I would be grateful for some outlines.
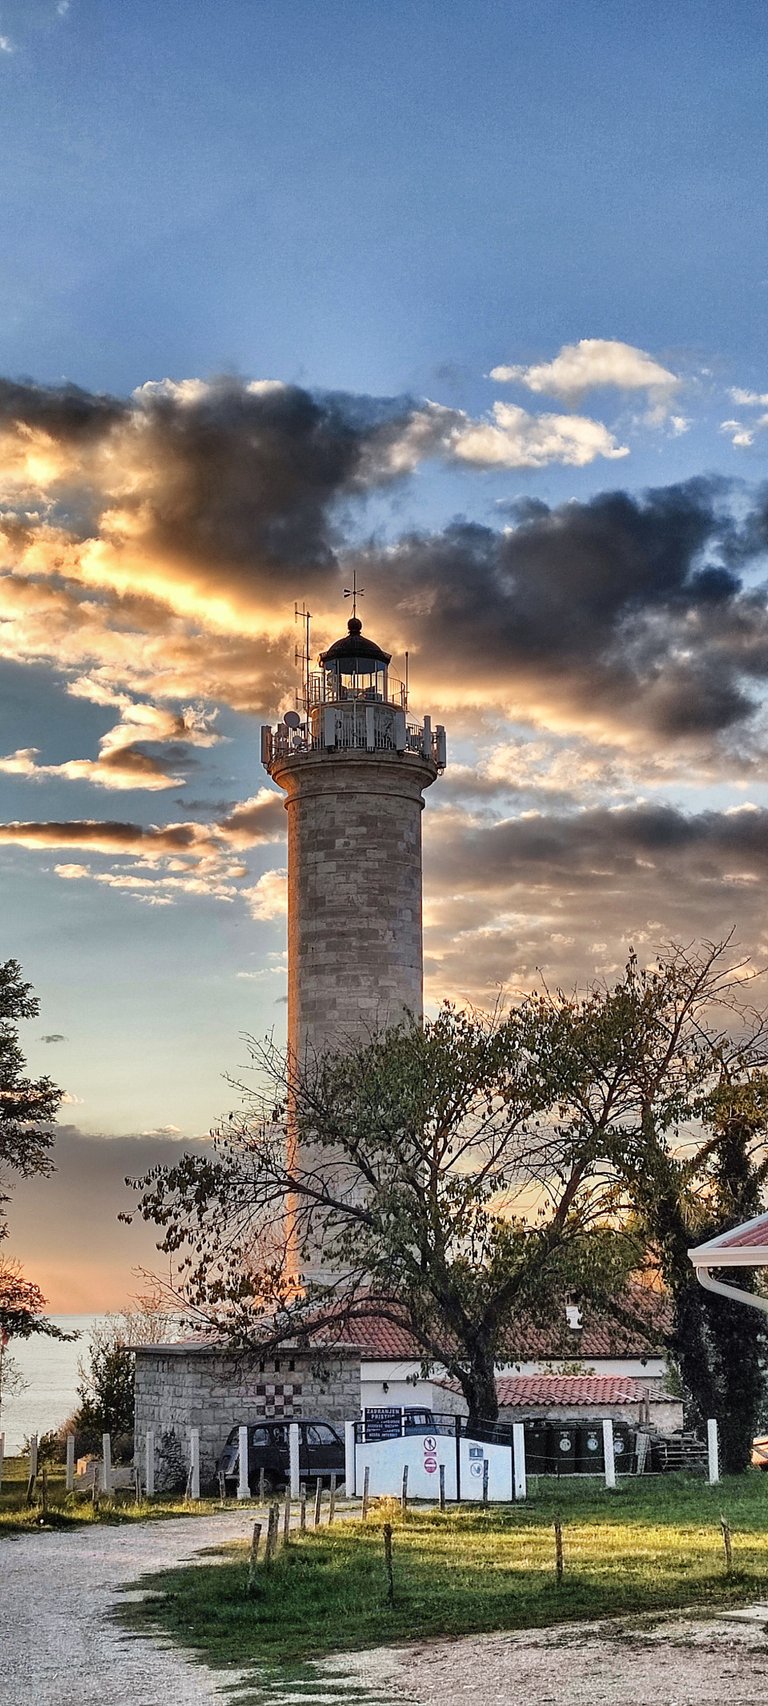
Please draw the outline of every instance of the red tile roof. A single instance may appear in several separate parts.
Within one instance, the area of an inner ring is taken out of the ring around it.
[[[768,1214],[756,1222],[748,1223],[722,1235],[712,1242],[724,1248],[761,1248],[768,1247]]]
[[[669,1305],[660,1293],[640,1290],[627,1301],[627,1310],[639,1318],[637,1328],[628,1327],[614,1318],[584,1308],[582,1329],[569,1329],[563,1318],[545,1327],[521,1320],[510,1324],[507,1352],[510,1361],[589,1360],[611,1357],[644,1357],[663,1354],[664,1334],[670,1324]],[[338,1330],[336,1343],[356,1345],[364,1360],[421,1360],[424,1354],[405,1325],[398,1325],[374,1315],[369,1318],[352,1321]],[[641,1329],[640,1321],[647,1322],[650,1336]]]
[[[628,1377],[604,1376],[535,1376],[501,1377],[495,1382],[500,1408],[624,1405],[639,1405],[647,1395],[642,1382]]]

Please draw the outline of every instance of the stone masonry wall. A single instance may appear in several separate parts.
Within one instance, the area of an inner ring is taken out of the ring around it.
[[[422,877],[421,832],[422,791],[435,779],[434,765],[411,754],[332,753],[307,755],[274,768],[274,779],[286,790],[288,817],[288,883],[289,1043],[299,1063],[310,1053],[345,1047],[397,1022],[408,1008],[419,1017],[422,1009]]]
[[[200,1428],[201,1475],[204,1481],[214,1475],[216,1462],[232,1426],[250,1424],[266,1417],[317,1415],[339,1422],[358,1418],[360,1409],[359,1358],[334,1356],[323,1359],[283,1352],[277,1357],[232,1359],[219,1351],[192,1349],[183,1351],[163,1346],[138,1348],[135,1361],[135,1448],[140,1454],[147,1430],[154,1431],[156,1444],[164,1430],[175,1429],[185,1448],[190,1427]]]

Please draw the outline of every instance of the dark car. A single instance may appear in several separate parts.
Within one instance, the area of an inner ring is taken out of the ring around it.
[[[295,1417],[299,1432],[299,1474],[302,1481],[313,1481],[320,1477],[326,1482],[334,1472],[341,1483],[345,1474],[345,1445],[343,1431],[334,1423],[322,1417]],[[289,1483],[290,1473],[288,1420],[266,1420],[248,1425],[248,1476],[251,1490],[256,1491],[263,1468],[265,1491],[272,1491]],[[217,1465],[217,1473],[223,1474],[226,1482],[238,1481],[239,1461],[239,1430],[236,1425],[231,1430]]]

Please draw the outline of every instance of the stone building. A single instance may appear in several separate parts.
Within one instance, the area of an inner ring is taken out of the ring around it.
[[[231,1427],[270,1418],[316,1415],[341,1422],[360,1414],[360,1354],[351,1348],[326,1353],[316,1347],[310,1351],[287,1345],[265,1357],[234,1355],[208,1341],[187,1340],[174,1343],[138,1346],[135,1353],[136,1449],[138,1455],[147,1432],[152,1431],[158,1444],[163,1434],[174,1432],[183,1444],[191,1427],[200,1429],[200,1464],[202,1481],[210,1481]]]

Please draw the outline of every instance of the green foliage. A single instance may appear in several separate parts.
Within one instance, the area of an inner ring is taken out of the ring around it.
[[[4,1210],[8,1200],[8,1178],[13,1173],[25,1178],[51,1172],[53,1165],[51,1153],[54,1138],[51,1127],[60,1103],[62,1093],[47,1076],[32,1081],[25,1074],[25,1062],[18,1038],[18,1021],[38,1015],[39,1003],[32,993],[31,985],[23,981],[20,966],[14,959],[0,965],[0,1239],[7,1235],[7,1223]]]
[[[276,1339],[322,1325],[329,1335],[374,1313],[408,1325],[425,1358],[442,1364],[461,1385],[472,1417],[497,1415],[494,1367],[507,1356],[516,1317],[561,1318],[565,1337],[564,1297],[575,1288],[600,1301],[614,1295],[626,1278],[630,1246],[601,1214],[606,1193],[593,1136],[573,1123],[546,1124],[544,1117],[561,1088],[554,1054],[536,1050],[538,1010],[528,1005],[488,1019],[445,1006],[434,1021],[401,1026],[356,1051],[320,1058],[299,1076],[270,1048],[252,1051],[266,1088],[250,1092],[243,1116],[232,1116],[218,1136],[215,1159],[186,1156],[173,1168],[158,1168],[141,1181],[140,1213],[165,1229],[161,1248],[179,1255],[185,1308],[240,1343],[264,1342],[266,1311]],[[318,1252],[336,1277],[331,1285],[313,1284],[297,1295],[296,1265],[306,1270]],[[291,1165],[296,1138],[303,1165]]]

